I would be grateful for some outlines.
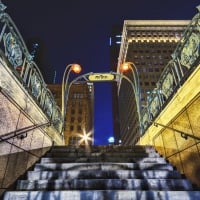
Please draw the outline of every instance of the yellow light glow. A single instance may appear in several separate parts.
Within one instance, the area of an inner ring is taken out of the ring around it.
[[[86,146],[88,146],[90,141],[92,141],[91,134],[92,136],[92,132],[91,131],[87,133],[86,133],[84,129],[82,134],[77,134],[79,135],[81,139],[80,138],[79,144],[80,146],[83,142],[85,145]]]
[[[82,70],[80,65],[78,64],[74,64],[71,66],[71,70],[75,72],[76,73],[80,73],[81,71]]]
[[[83,137],[84,140],[88,140],[89,139],[88,135],[84,134]]]
[[[123,63],[120,67],[120,72],[125,72],[129,70],[130,68],[130,64],[127,62]]]

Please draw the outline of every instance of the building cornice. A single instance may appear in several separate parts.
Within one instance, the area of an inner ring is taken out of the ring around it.
[[[124,23],[125,26],[184,26],[189,24],[190,20],[125,20]]]

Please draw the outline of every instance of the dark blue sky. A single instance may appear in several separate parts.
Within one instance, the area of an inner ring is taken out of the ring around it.
[[[59,0],[55,1],[51,0],[1,0],[7,7],[7,11],[15,22],[25,41],[36,38],[41,41],[43,50],[42,52],[43,60],[42,65],[43,75],[48,77],[48,81],[53,81],[54,72],[56,71],[56,82],[61,84],[61,78],[66,65],[77,62],[81,65],[83,69],[82,73],[95,72],[110,72],[109,59],[109,38],[112,25],[118,24],[122,26],[124,20],[144,19],[148,20],[155,19],[191,19],[197,12],[196,6],[200,4],[200,0],[168,0],[164,1],[158,0],[125,0],[121,1],[111,0],[99,0],[95,1],[89,0]],[[113,135],[112,126],[111,90],[110,83],[95,83],[95,144],[107,144],[107,138]]]

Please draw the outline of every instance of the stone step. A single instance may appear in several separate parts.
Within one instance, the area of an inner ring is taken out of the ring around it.
[[[129,157],[127,158],[134,157],[142,157],[140,158],[149,157],[159,157],[161,156],[157,153],[153,152],[149,153],[141,152],[119,152],[121,153],[116,152],[112,152],[100,153],[102,152],[95,153],[79,152],[75,153],[59,152],[51,152],[46,154],[46,157],[66,157],[70,158],[79,157],[84,157],[88,156],[93,157],[103,156],[108,157]]]
[[[42,170],[116,170],[123,169],[142,170],[152,170],[150,169],[159,170],[172,170],[174,169],[172,165],[171,164],[161,163],[149,163],[145,162],[147,163],[37,163],[34,168],[35,171]]]
[[[60,147],[56,148],[52,148],[50,152],[60,152],[71,153],[84,152],[82,153],[87,152],[95,152],[93,153],[98,152],[142,152],[147,153],[152,152],[156,152],[155,149],[151,148],[125,148],[127,149],[123,148],[103,148],[105,149],[99,148],[95,148],[97,149],[92,148],[88,149],[76,148]]]
[[[126,146],[128,147],[122,146],[104,146],[106,147],[98,146],[91,146],[89,150],[90,152],[123,152],[147,152],[145,153],[151,152],[155,152],[154,148],[151,146]],[[79,147],[79,148],[74,147],[58,146],[54,146],[51,150],[51,152],[66,152],[70,153],[83,152],[87,152],[88,150],[88,149],[83,148]]]
[[[57,179],[93,179],[122,179],[135,179],[133,178],[140,179],[164,179],[164,178],[168,179],[172,178],[176,179],[180,179],[182,178],[181,174],[177,171],[159,170],[68,170],[64,171],[28,171],[27,174],[27,178],[28,180],[32,180]]]
[[[126,156],[131,157],[129,156],[135,157],[133,156],[140,157],[162,157],[156,152],[105,152],[105,155],[108,156],[124,156],[122,157]]]
[[[17,190],[47,190],[45,189],[52,190],[97,190],[95,189],[102,190],[174,190],[178,191],[185,190],[191,190],[193,189],[191,184],[188,180],[184,179],[74,179],[66,180],[58,179],[56,180],[37,180],[33,181],[25,180],[20,180],[17,185]]]
[[[118,191],[114,190],[89,190],[79,191],[76,190],[72,191],[20,191],[16,192],[14,191],[6,192],[3,200],[36,200],[181,200],[179,199],[186,200],[199,200],[200,198],[200,192],[198,191],[141,191],[139,190],[135,191],[127,190],[129,191],[121,190]]]
[[[160,157],[156,158],[145,157],[147,158],[133,157],[129,157],[131,158],[123,157],[125,158],[114,156],[116,157],[109,157],[104,156],[95,158],[89,157],[79,157],[75,158],[65,157],[44,157],[41,159],[41,163],[59,163],[76,162],[135,162],[139,163],[143,162],[156,163],[167,163],[167,162],[164,158]]]

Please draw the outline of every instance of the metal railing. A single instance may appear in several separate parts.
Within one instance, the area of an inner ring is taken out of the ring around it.
[[[45,83],[42,75],[37,65],[33,60],[33,56],[29,52],[22,37],[15,24],[9,15],[5,12],[6,6],[0,2],[0,46],[2,57],[7,64],[9,68],[10,68],[21,83],[21,84],[29,93],[37,104],[38,104],[50,121],[52,121],[53,125],[57,130],[60,134],[62,131],[62,118],[60,109],[57,105],[51,92],[47,87],[46,83]]]
[[[192,138],[196,140],[199,140],[200,142],[200,137],[195,136],[190,134],[183,131],[181,131],[177,129],[164,125],[156,122],[153,122],[154,126],[160,126],[164,128],[170,129],[171,130],[175,132],[173,133],[178,133],[182,136],[181,137],[187,140],[188,138]],[[155,139],[161,134],[157,135],[153,138],[153,141],[155,141]]]
[[[12,131],[3,135],[4,136],[0,136],[0,143],[16,137],[19,139],[23,139],[23,138],[27,137],[27,135],[29,132],[34,130],[35,129],[40,128],[44,126],[50,126],[51,123],[49,122],[41,124],[33,125],[19,129],[18,129],[14,131]]]
[[[34,120],[22,109],[18,103],[7,94],[6,93],[3,88],[0,87],[0,93],[4,96],[5,96],[7,100],[11,102],[20,112],[21,113],[29,119],[33,124],[29,126],[14,130],[14,131],[9,132],[5,133],[1,133],[0,139],[0,143],[3,142],[5,142],[16,147],[16,148],[21,149],[21,150],[26,152],[38,158],[40,157],[15,144],[8,141],[9,140],[13,138],[24,139],[28,136],[28,134],[32,133],[32,131],[36,129],[41,129],[39,130],[43,131],[43,127],[51,126],[52,123],[49,121],[45,123],[41,124],[34,124]]]
[[[147,105],[142,109],[141,114],[141,131],[143,135],[148,128],[163,109],[172,98],[176,92],[183,84],[194,70],[200,63],[200,22],[199,24],[200,18],[200,12],[198,12],[193,18],[183,34],[183,35],[178,43],[176,48],[172,55],[172,58],[164,69],[157,83],[157,87],[147,96]],[[200,11],[200,7],[197,7],[199,11]]]

